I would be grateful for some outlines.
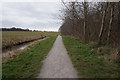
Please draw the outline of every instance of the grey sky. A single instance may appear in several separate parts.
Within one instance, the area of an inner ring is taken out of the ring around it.
[[[58,30],[61,24],[61,22],[58,18],[59,13],[60,14],[59,10],[61,9],[61,4],[57,2],[4,2],[2,5],[2,27],[11,27],[13,26],[23,28],[28,28],[34,30],[32,29],[39,30],[55,31],[57,31]]]
[[[52,31],[57,31],[61,25],[62,22],[58,19],[58,15],[60,14],[59,10],[61,9],[61,0],[0,0],[0,6],[1,4],[2,2],[2,7],[1,9],[1,5],[0,7],[0,13],[2,13],[2,15],[0,15],[0,17],[2,17],[2,19],[0,18],[0,22],[2,21],[2,26],[1,23],[0,23],[0,27],[4,27],[8,28],[13,26],[21,28],[26,28],[24,29],[28,28],[34,30],[34,29],[39,30],[45,31],[43,30]],[[100,1],[98,0],[87,0],[90,1]],[[71,0],[64,0],[67,1],[73,1]],[[119,1],[120,0],[113,0],[115,1]],[[84,1],[82,0],[77,0],[80,1]],[[110,0],[112,1],[114,1],[112,0]],[[2,9],[2,11],[1,10]]]

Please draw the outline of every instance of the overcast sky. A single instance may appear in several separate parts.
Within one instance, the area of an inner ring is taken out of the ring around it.
[[[0,17],[0,27],[4,27],[8,28],[13,27],[23,28],[26,29],[26,28],[34,30],[40,30],[45,31],[43,30],[50,31],[58,31],[59,27],[60,27],[62,22],[58,19],[59,13],[60,15],[61,6],[62,6],[60,2],[62,1],[60,0],[0,0],[0,4],[2,3],[2,7],[0,6],[0,13],[2,13],[2,15],[0,15],[1,18],[2,16],[2,20]],[[64,0],[67,1],[72,1],[70,0]],[[77,0],[80,1],[84,1],[82,0]],[[120,1],[118,0],[113,0],[116,1]],[[95,1],[97,0],[93,0],[91,1]],[[2,21],[2,26],[1,24]],[[90,1],[92,0],[88,0]]]
[[[32,2],[19,2],[19,0],[18,1],[18,2],[13,1],[9,2],[4,2],[2,5],[2,27],[4,27],[8,28],[12,27],[16,26],[15,27],[23,28],[27,29],[26,28],[34,30],[40,30],[45,31],[43,30],[50,31],[58,31],[59,28],[61,24],[61,22],[58,18],[60,17],[58,17],[60,13],[61,5],[59,2],[34,2],[36,1]]]

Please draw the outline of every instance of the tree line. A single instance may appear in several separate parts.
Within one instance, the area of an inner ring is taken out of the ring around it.
[[[32,31],[28,29],[17,28],[13,27],[11,28],[1,28],[2,31]]]
[[[62,3],[64,7],[61,9],[61,13],[60,18],[61,18],[63,22],[62,25],[59,30],[63,35],[69,35],[78,38],[85,43],[92,42],[97,42],[99,44],[111,45],[115,46],[119,46],[120,44],[120,2],[88,2],[85,0],[84,1],[84,2],[73,1],[69,2],[65,2],[62,0]]]

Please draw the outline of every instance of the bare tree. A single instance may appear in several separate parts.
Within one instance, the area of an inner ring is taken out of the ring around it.
[[[86,0],[84,0],[83,4],[84,8],[84,41],[86,44],[86,36],[87,38],[86,34],[87,36],[86,32],[87,24],[86,26],[87,20],[87,4]]]
[[[108,32],[107,40],[108,44],[110,39],[111,34],[111,30],[113,21],[113,18],[114,14],[113,16],[114,7],[114,3],[110,3],[111,7],[111,11],[110,15],[111,13],[110,19]]]
[[[111,43],[112,44],[118,45],[120,38],[119,33],[120,35],[120,28],[118,23],[119,21],[119,8],[118,3],[110,3],[110,6],[108,2],[95,2],[97,3],[86,2],[86,0],[83,1],[85,2],[78,2],[72,1],[68,2],[64,2],[64,0],[62,0],[62,2],[64,6],[63,11],[62,9],[63,15],[62,13],[63,24],[61,25],[60,32],[65,35],[69,35],[78,38],[85,43],[88,41],[94,42],[98,42],[100,44],[104,43],[105,45],[109,40]],[[114,17],[113,15],[114,12]]]
[[[101,27],[99,35],[99,39],[98,44],[101,44],[101,42],[103,34],[104,29],[105,21],[106,16],[108,7],[108,2],[106,2],[106,6],[104,11],[103,14]]]

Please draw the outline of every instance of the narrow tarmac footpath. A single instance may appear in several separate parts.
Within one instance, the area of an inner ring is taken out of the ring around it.
[[[62,41],[62,37],[59,35],[56,40],[55,43],[54,43],[52,48],[48,54],[46,58],[43,62],[43,65],[41,69],[39,74],[38,74],[37,78],[77,78],[77,73],[73,66],[73,65],[69,57]]]

